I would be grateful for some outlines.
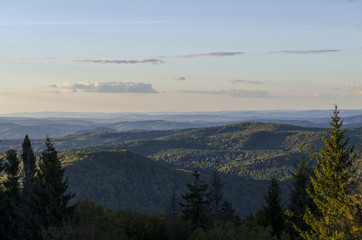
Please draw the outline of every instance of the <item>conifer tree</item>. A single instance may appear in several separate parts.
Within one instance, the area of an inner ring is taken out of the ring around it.
[[[20,196],[19,181],[19,177],[18,175],[20,162],[17,156],[17,151],[11,149],[6,152],[5,158],[6,160],[4,167],[4,174],[6,175],[6,179],[3,183],[4,188],[5,204],[5,213],[6,218],[5,225],[3,232],[6,236],[10,236],[17,237],[17,226],[16,224],[18,216],[16,212],[16,207],[19,201]]]
[[[211,216],[212,219],[221,219],[223,198],[222,191],[223,185],[220,177],[215,170],[210,180],[209,189],[207,196],[209,203],[209,212]]]
[[[293,188],[290,193],[288,209],[285,213],[287,217],[288,223],[286,227],[288,228],[287,231],[293,240],[299,237],[299,231],[306,231],[310,230],[310,226],[306,224],[303,218],[307,208],[309,208],[312,212],[316,212],[316,207],[311,198],[308,194],[306,189],[310,187],[310,178],[313,172],[312,161],[308,153],[312,153],[314,150],[309,147],[309,149],[305,149],[302,145],[301,152],[301,159],[296,165],[296,171],[291,173],[293,177],[292,184],[293,182]]]
[[[281,191],[276,179],[274,175],[273,177],[265,197],[266,206],[263,206],[264,216],[264,223],[263,221],[262,225],[266,226],[264,227],[271,226],[272,232],[272,236],[276,236],[279,240],[281,238],[281,234],[284,228],[283,217],[283,210],[281,204]]]
[[[35,180],[36,185],[35,192],[35,200],[37,204],[37,213],[39,217],[39,224],[44,228],[51,226],[57,226],[65,219],[71,216],[74,206],[68,206],[70,199],[76,195],[68,191],[68,178],[63,181],[63,177],[65,169],[61,166],[61,162],[58,158],[57,153],[52,144],[50,139],[47,137],[45,141],[46,148],[41,154],[39,162],[39,168]]]
[[[15,223],[17,228],[17,235],[19,239],[38,239],[37,236],[39,230],[36,225],[37,221],[35,211],[36,206],[34,200],[34,184],[35,186],[34,178],[36,170],[36,158],[33,152],[30,139],[26,134],[22,145],[22,152],[21,157],[23,165],[23,169],[22,189],[20,190],[19,199],[14,205],[14,209],[16,214],[16,219]]]
[[[25,137],[22,146],[22,153],[21,157],[23,162],[24,177],[23,186],[23,190],[25,195],[29,200],[31,197],[34,184],[34,177],[36,169],[36,159],[31,146],[31,142],[27,134]]]
[[[217,171],[214,171],[210,180],[209,189],[208,193],[206,195],[209,203],[208,210],[209,222],[211,228],[215,220],[218,220],[223,222],[227,222],[229,221],[234,223],[239,219],[235,214],[235,210],[232,205],[232,203],[224,199],[223,194],[223,184],[221,179]]]
[[[357,222],[353,213],[355,205],[350,196],[356,184],[352,180],[356,172],[355,166],[356,158],[354,152],[354,148],[348,145],[348,139],[344,141],[344,136],[345,130],[341,130],[343,122],[338,115],[339,111],[336,105],[330,122],[332,129],[328,130],[329,137],[323,137],[324,146],[316,157],[317,165],[314,170],[314,175],[311,179],[312,188],[307,191],[315,204],[320,214],[320,217],[314,213],[308,208],[304,218],[307,224],[311,226],[311,231],[301,232],[304,239],[322,240],[327,239],[337,240],[348,239],[362,239],[361,233],[362,229],[361,224]]]
[[[189,192],[181,195],[181,196],[185,201],[187,203],[179,203],[182,207],[182,212],[184,220],[190,221],[194,229],[201,228],[207,228],[207,217],[208,201],[206,197],[206,192],[208,188],[208,184],[204,184],[200,179],[200,174],[197,170],[192,173],[194,179],[193,183],[188,183],[187,186]]]

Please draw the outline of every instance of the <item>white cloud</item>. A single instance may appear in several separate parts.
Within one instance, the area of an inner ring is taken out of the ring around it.
[[[181,55],[177,57],[184,58],[201,57],[204,56],[221,57],[226,56],[231,56],[245,54],[245,52],[208,52],[204,53],[192,54],[185,55]]]
[[[221,95],[227,95],[232,97],[241,98],[264,98],[271,97],[270,93],[266,91],[251,90],[235,89],[223,89],[225,90],[206,91],[181,91],[186,93],[201,94]]]
[[[132,64],[145,63],[149,63],[157,65],[158,64],[164,63],[164,61],[157,59],[142,59],[124,60],[116,60],[98,59],[77,59],[76,62],[96,63],[109,64]]]
[[[108,93],[154,93],[158,92],[152,88],[152,84],[147,84],[139,82],[138,83],[134,82],[89,82],[71,83],[67,82],[60,84],[49,86],[59,91],[66,92],[72,92],[83,91],[87,92]]]
[[[278,51],[268,52],[271,53],[278,53],[295,54],[310,54],[327,53],[340,52],[341,50],[328,49],[326,50],[288,50]]]
[[[186,80],[186,78],[182,76],[178,76],[180,77],[172,77],[173,80],[178,81],[182,81]]]

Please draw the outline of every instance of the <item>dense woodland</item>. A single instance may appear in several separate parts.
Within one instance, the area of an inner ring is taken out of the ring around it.
[[[148,132],[141,141],[131,134],[142,134],[142,132],[126,133],[112,133],[109,139],[110,133],[95,134],[65,139],[46,140],[42,151],[25,136],[20,152],[12,149],[6,151],[0,161],[1,178],[0,201],[0,239],[266,239],[362,239],[362,208],[360,154],[354,144],[360,144],[361,129],[343,129],[337,106],[331,118],[331,128],[327,131],[319,129],[296,127],[288,125],[253,123],[243,123],[211,128],[169,131]],[[53,146],[62,150],[58,153]]]

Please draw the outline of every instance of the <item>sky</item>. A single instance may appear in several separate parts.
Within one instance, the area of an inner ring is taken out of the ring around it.
[[[362,109],[362,0],[133,0],[64,0],[60,1],[42,0],[0,0],[0,113],[56,111],[77,112],[172,112],[240,110],[266,110],[283,109],[287,110],[332,109],[335,103],[343,109]]]

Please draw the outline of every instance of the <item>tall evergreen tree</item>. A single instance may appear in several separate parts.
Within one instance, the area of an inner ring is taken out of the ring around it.
[[[312,188],[307,190],[314,203],[322,216],[316,215],[308,208],[304,218],[307,224],[311,226],[311,230],[306,232],[300,232],[304,239],[331,239],[335,240],[340,239],[362,239],[362,228],[353,215],[355,205],[350,196],[356,184],[352,180],[356,172],[355,166],[356,158],[353,147],[348,146],[348,139],[344,141],[344,136],[345,130],[341,130],[343,122],[338,115],[339,111],[336,105],[330,122],[332,129],[328,131],[330,137],[323,137],[324,146],[316,157],[317,165],[314,170],[314,175],[311,179]]]
[[[288,223],[286,227],[288,228],[287,231],[292,239],[296,239],[300,237],[299,235],[299,231],[306,231],[310,230],[310,225],[306,224],[303,218],[308,207],[312,212],[316,212],[316,207],[310,196],[308,194],[306,189],[310,187],[310,178],[312,175],[313,169],[312,164],[313,166],[312,160],[309,156],[308,151],[310,154],[313,150],[312,149],[306,150],[303,146],[301,149],[301,160],[296,165],[295,171],[291,173],[293,177],[292,184],[293,182],[293,188],[290,193],[289,200],[288,209],[286,212]]]
[[[207,217],[208,201],[206,197],[206,192],[208,188],[208,184],[204,184],[200,179],[200,174],[197,170],[192,173],[194,179],[193,183],[187,183],[187,187],[190,192],[180,195],[186,203],[179,203],[182,207],[182,215],[185,220],[190,221],[194,229],[201,228],[207,228]]]
[[[209,204],[208,208],[209,224],[212,226],[215,220],[218,220],[223,222],[227,222],[229,221],[234,223],[239,219],[235,214],[235,210],[232,206],[232,203],[224,199],[222,190],[223,188],[223,184],[221,179],[217,171],[214,171],[210,180],[209,189],[208,193],[206,194]]]
[[[36,158],[33,152],[30,139],[26,134],[22,145],[22,152],[21,157],[23,165],[23,171],[22,188],[20,191],[19,201],[15,202],[14,208],[17,218],[16,216],[17,237],[20,239],[37,239],[37,235],[39,230],[36,224],[36,220],[35,210],[36,206],[34,200],[34,184],[35,186],[34,178],[36,170]]]
[[[222,212],[223,196],[222,192],[223,184],[220,177],[217,173],[217,171],[214,171],[210,180],[209,189],[207,196],[209,203],[209,215],[210,213],[212,219],[221,219]]]
[[[23,163],[24,178],[23,183],[23,190],[26,197],[30,199],[31,197],[32,191],[34,184],[34,177],[36,169],[36,159],[31,146],[31,142],[27,134],[25,137],[22,146],[22,154],[21,156]]]
[[[47,137],[45,141],[46,148],[41,154],[39,162],[39,168],[35,180],[36,185],[35,192],[35,200],[37,204],[37,213],[39,217],[39,224],[44,228],[51,226],[57,226],[65,219],[71,216],[74,206],[68,206],[70,199],[76,195],[68,191],[68,178],[63,181],[63,177],[65,169],[61,166],[61,162],[58,158],[57,153],[52,144],[50,139]]]
[[[266,227],[271,225],[272,232],[272,236],[276,236],[279,240],[281,238],[281,234],[284,228],[283,217],[283,210],[281,204],[281,191],[276,179],[274,175],[273,177],[265,197],[266,206],[263,206],[264,217],[262,225]]]

